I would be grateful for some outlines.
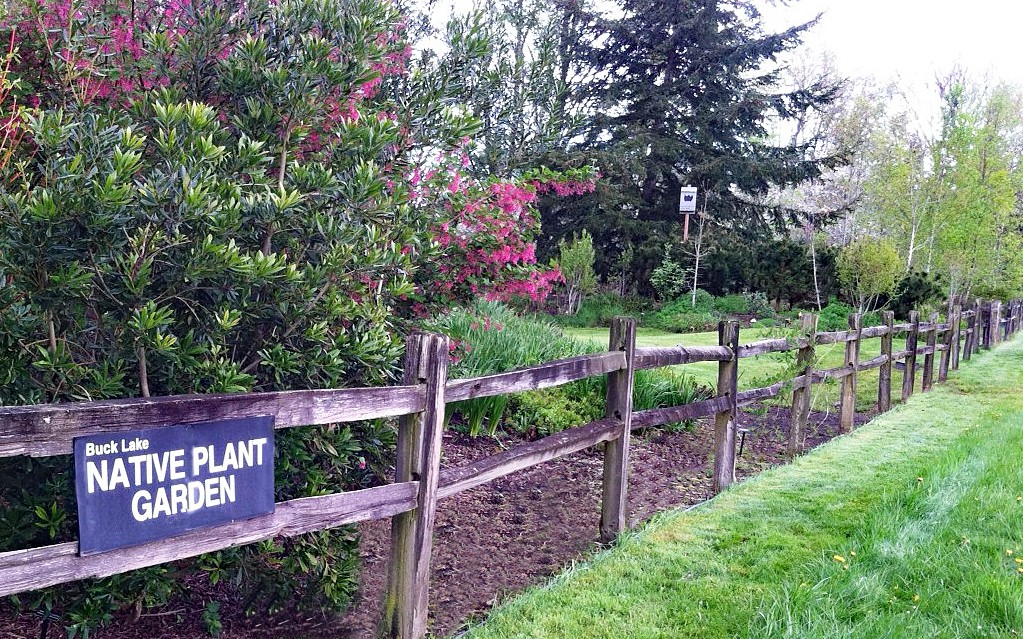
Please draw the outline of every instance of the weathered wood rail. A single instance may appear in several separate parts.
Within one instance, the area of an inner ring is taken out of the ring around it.
[[[284,501],[271,514],[194,531],[166,540],[80,557],[76,541],[0,554],[0,597],[86,578],[101,577],[280,536],[292,536],[360,521],[388,518],[392,519],[392,546],[381,636],[418,639],[426,635],[428,581],[434,517],[440,500],[523,469],[603,443],[604,464],[600,537],[611,541],[625,529],[630,431],[684,420],[715,417],[714,488],[718,492],[734,482],[738,407],[791,392],[792,403],[788,450],[792,456],[803,451],[812,385],[834,378],[841,384],[841,430],[852,431],[857,388],[863,371],[879,368],[878,412],[891,408],[892,369],[903,369],[902,400],[913,394],[918,367],[924,392],[932,387],[936,354],[939,382],[971,356],[1018,332],[1023,322],[1023,302],[975,302],[967,310],[951,305],[943,323],[935,316],[922,323],[914,312],[906,323],[894,324],[891,312],[883,313],[881,326],[862,327],[859,315],[850,317],[849,330],[818,333],[815,315],[803,316],[799,337],[741,344],[738,323],[721,322],[718,346],[635,347],[635,321],[623,318],[614,320],[608,352],[550,362],[530,368],[473,379],[447,379],[448,337],[416,333],[408,339],[403,385],[392,387],[173,397],[49,405],[0,407],[0,457],[70,455],[75,437],[261,415],[274,415],[277,429],[399,417],[395,483],[363,490]],[[608,378],[606,417],[456,468],[440,469],[445,403],[552,387],[595,376]],[[681,406],[632,411],[632,382],[635,370],[717,361],[719,370],[716,397]],[[796,350],[797,376],[765,387],[738,391],[739,359]],[[820,370],[814,366],[817,345],[844,344],[843,366]],[[861,342],[880,337],[881,355],[867,360],[860,359]],[[905,349],[892,351],[897,335],[905,335]]]

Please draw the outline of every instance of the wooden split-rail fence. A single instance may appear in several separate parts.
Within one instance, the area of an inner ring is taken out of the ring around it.
[[[441,500],[523,469],[603,443],[603,483],[599,533],[608,542],[625,530],[630,438],[632,430],[714,415],[714,489],[719,492],[733,482],[736,453],[736,412],[740,406],[793,391],[788,449],[792,455],[802,451],[810,405],[810,385],[834,378],[841,383],[841,430],[852,431],[860,372],[879,368],[878,411],[891,408],[892,370],[903,368],[902,400],[912,395],[918,370],[924,392],[933,386],[937,358],[937,382],[981,348],[988,348],[1018,331],[1023,317],[1023,301],[1008,302],[979,302],[966,309],[953,305],[944,323],[935,314],[923,323],[914,312],[906,323],[895,324],[892,312],[884,312],[881,326],[862,327],[860,315],[851,315],[847,331],[817,333],[815,315],[803,315],[800,337],[740,344],[738,323],[721,322],[718,346],[635,347],[635,321],[619,317],[612,323],[609,352],[564,359],[516,371],[472,379],[448,379],[448,337],[415,333],[408,341],[402,386],[222,395],[198,395],[0,408],[0,457],[70,455],[76,437],[231,418],[274,415],[277,429],[399,417],[395,482],[363,490],[282,501],[271,514],[188,532],[166,540],[80,557],[77,542],[0,553],[0,597],[87,578],[101,577],[280,536],[291,536],[366,520],[392,518],[392,543],[381,636],[417,639],[425,636],[434,516]],[[440,468],[445,405],[449,402],[547,388],[598,375],[607,376],[606,417],[459,467]],[[719,362],[716,397],[681,406],[632,411],[633,371],[704,361]],[[797,377],[762,388],[738,391],[738,361],[746,357],[796,350]],[[814,369],[816,345],[845,343],[844,366],[823,370]],[[865,361],[859,357],[861,341],[880,337],[881,355]],[[905,349],[892,350],[897,335],[905,335]]]

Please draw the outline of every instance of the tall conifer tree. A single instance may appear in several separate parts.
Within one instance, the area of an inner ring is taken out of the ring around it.
[[[824,168],[841,163],[841,157],[814,158],[808,151],[814,140],[793,144],[773,144],[768,140],[770,120],[794,118],[809,109],[824,106],[836,97],[838,86],[824,81],[794,90],[780,86],[778,56],[799,45],[809,22],[778,33],[766,33],[754,2],[713,0],[621,0],[620,13],[614,18],[591,16],[586,46],[581,48],[586,63],[596,71],[590,84],[579,89],[578,98],[589,103],[601,100],[578,149],[562,160],[596,162],[605,176],[605,187],[592,196],[545,209],[544,230],[553,242],[583,227],[589,228],[601,253],[600,270],[606,274],[619,253],[631,246],[635,249],[634,274],[641,278],[653,265],[680,218],[678,212],[679,186],[699,186],[701,210],[708,194],[707,210],[716,222],[739,233],[762,235],[793,220],[795,213],[764,203],[762,197],[773,186],[790,185],[818,177]]]

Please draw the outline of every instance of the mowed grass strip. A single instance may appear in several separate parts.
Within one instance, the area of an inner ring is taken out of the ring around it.
[[[846,437],[839,438],[784,467],[776,468],[738,486],[693,511],[664,514],[611,550],[498,608],[486,623],[468,633],[473,639],[527,637],[533,638],[828,637],[1018,637],[1023,628],[1023,338],[969,361],[948,383],[893,410]]]
[[[739,360],[739,389],[745,390],[767,386],[794,377],[796,351],[765,354]],[[675,333],[640,327],[637,331],[637,347],[679,345],[696,346],[717,345],[718,339],[717,332]],[[858,411],[868,411],[876,407],[879,378],[878,368],[859,372],[856,405]],[[842,387],[836,379],[814,385],[811,398],[813,411],[837,410]],[[844,366],[844,343],[817,346],[815,368],[820,370]],[[691,376],[700,384],[712,387],[716,385],[718,364],[714,362],[699,362],[675,367]],[[796,337],[798,332],[790,329],[774,328],[747,328],[740,331],[740,344],[748,344],[761,340],[782,337]],[[608,328],[564,328],[564,334],[578,340],[606,345],[608,338]],[[866,361],[880,355],[880,338],[869,338],[861,341],[860,360]],[[903,378],[903,372],[892,370],[892,397],[895,402],[899,401]],[[916,391],[921,391],[923,355],[917,358]],[[772,402],[778,405],[791,405],[791,395],[786,393],[779,399]],[[901,351],[904,347],[904,338],[900,336],[894,340],[893,351]],[[934,360],[934,377],[937,379],[939,356]],[[920,347],[924,345],[921,336]]]

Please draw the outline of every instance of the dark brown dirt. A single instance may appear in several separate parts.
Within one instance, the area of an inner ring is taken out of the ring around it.
[[[532,584],[540,583],[598,546],[601,453],[592,449],[534,467],[450,498],[441,504],[437,515],[430,600],[431,630],[439,636],[457,632],[468,619],[484,616],[494,604]],[[386,580],[386,561],[389,544],[389,521],[378,521],[361,524],[361,598],[342,619],[284,616],[278,619],[250,619],[239,613],[240,604],[221,588],[213,589],[198,579],[188,588],[188,596],[132,621],[129,613],[92,635],[95,639],[190,639],[208,636],[199,620],[205,603],[215,598],[221,602],[222,639],[278,637],[320,639],[372,637]],[[640,523],[661,510],[694,505],[712,497],[710,463],[714,426],[703,420],[691,431],[640,433],[633,438],[629,484],[630,524]],[[764,408],[742,414],[739,427],[748,431],[736,471],[740,480],[783,462],[789,415],[788,409]],[[443,465],[456,466],[516,444],[512,438],[472,440],[455,432],[445,436]],[[32,616],[15,616],[9,606],[0,611],[0,639],[39,637],[40,620]],[[813,414],[807,445],[817,446],[837,434],[837,415]],[[49,639],[67,636],[56,624],[47,635]],[[870,415],[857,415],[857,422],[865,422]]]

